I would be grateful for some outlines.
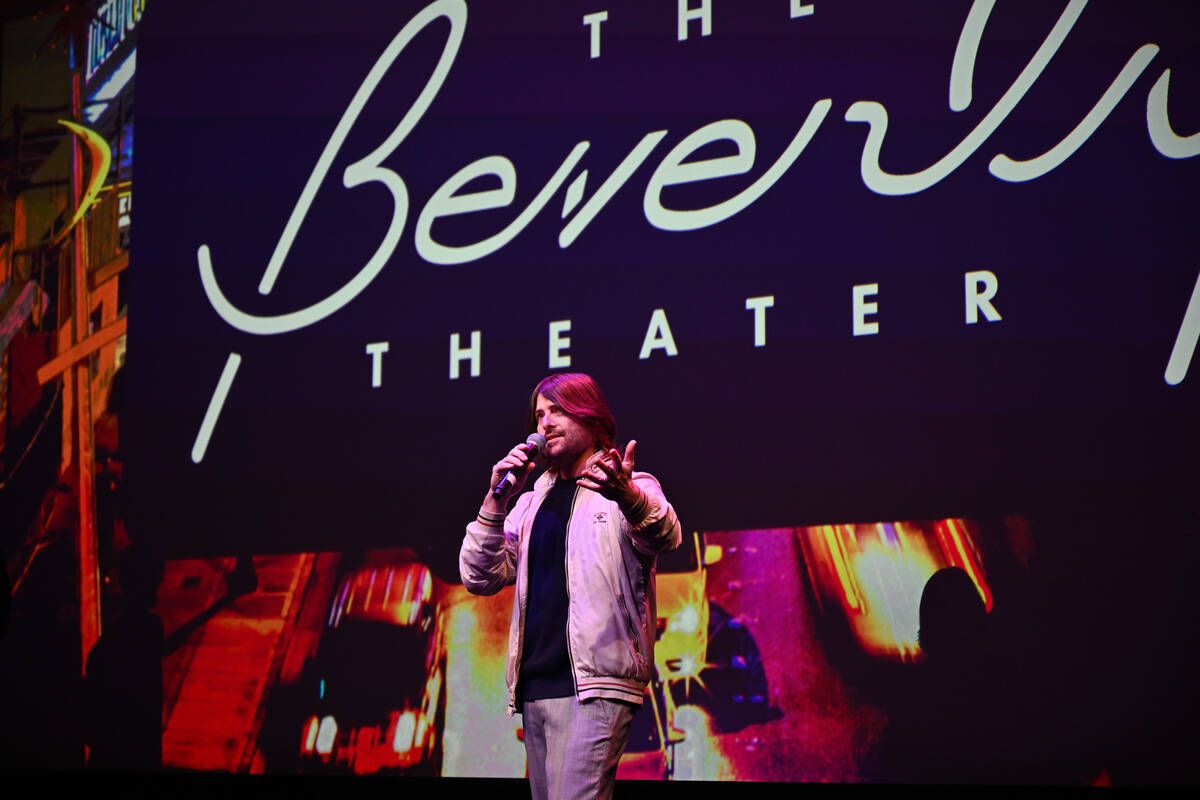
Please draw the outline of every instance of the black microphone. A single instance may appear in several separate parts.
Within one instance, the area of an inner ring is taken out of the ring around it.
[[[519,469],[509,470],[502,478],[492,492],[494,498],[499,499],[508,492],[515,483],[520,473],[524,470],[530,468],[532,461],[546,444],[546,438],[541,433],[532,433],[526,438],[525,449],[531,460],[523,467]]]

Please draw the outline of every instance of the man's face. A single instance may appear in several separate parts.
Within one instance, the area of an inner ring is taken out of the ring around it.
[[[595,449],[595,435],[589,427],[576,418],[568,414],[543,395],[539,394],[536,401],[535,412],[538,432],[547,438],[544,453],[545,460],[560,473],[569,471],[588,457]]]

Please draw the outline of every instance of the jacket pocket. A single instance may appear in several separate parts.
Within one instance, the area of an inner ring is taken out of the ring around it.
[[[640,634],[634,624],[632,616],[629,611],[624,594],[618,594],[617,596],[626,624],[630,643],[635,662],[638,679],[642,678],[645,671],[645,659],[642,653]]]

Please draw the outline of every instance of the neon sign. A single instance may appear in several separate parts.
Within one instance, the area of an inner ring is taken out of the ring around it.
[[[87,55],[85,81],[90,82],[95,74],[137,26],[144,12],[145,0],[110,0],[100,7],[88,30]]]

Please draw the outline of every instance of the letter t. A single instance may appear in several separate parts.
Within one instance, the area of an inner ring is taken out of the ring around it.
[[[608,20],[608,11],[599,11],[584,16],[583,21],[584,25],[590,28],[590,59],[596,59],[600,57],[600,51],[601,23]]]

